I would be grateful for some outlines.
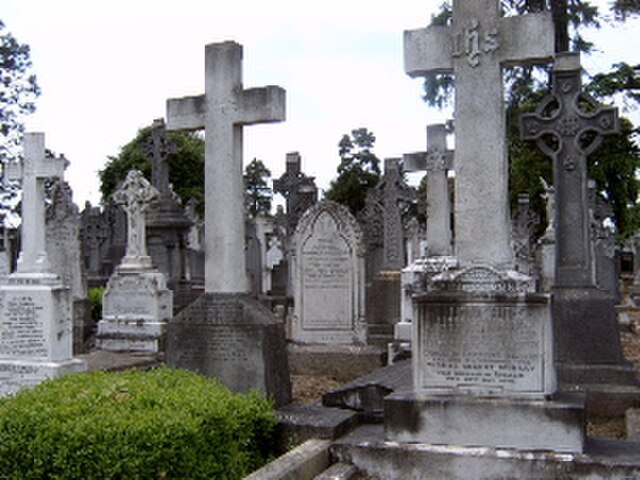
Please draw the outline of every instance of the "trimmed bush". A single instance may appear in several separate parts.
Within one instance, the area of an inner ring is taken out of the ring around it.
[[[217,381],[189,372],[162,367],[151,371],[131,371],[120,373],[94,372],[71,375],[43,383],[31,390],[25,390],[13,397],[0,400],[0,478],[41,480],[46,479],[239,479],[266,462],[272,434],[276,421],[272,405],[256,393],[244,396],[233,394]]]

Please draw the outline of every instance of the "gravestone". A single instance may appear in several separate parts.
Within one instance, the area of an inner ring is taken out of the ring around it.
[[[94,288],[104,286],[109,276],[104,270],[104,260],[107,256],[110,240],[110,230],[105,216],[99,207],[94,207],[87,201],[85,207],[81,214],[80,221],[80,235],[84,269],[86,273],[88,288]]]
[[[405,32],[405,71],[411,78],[431,73],[453,73],[455,78],[456,184],[454,229],[456,233],[455,254],[462,264],[483,264],[505,269],[513,268],[513,255],[510,245],[510,216],[508,210],[508,161],[506,151],[502,67],[508,65],[548,63],[553,53],[553,23],[546,13],[509,17],[500,17],[500,3],[495,0],[464,1],[458,0],[453,3],[453,17],[451,26],[436,26]]]
[[[103,318],[98,322],[97,345],[100,349],[114,351],[127,351],[158,352],[163,350],[167,323],[172,316],[173,308],[173,300],[172,293],[167,287],[164,275],[156,269],[147,253],[145,212],[149,206],[158,196],[158,191],[149,184],[140,171],[131,170],[112,196],[113,202],[122,206],[127,215],[127,230],[128,234],[126,251],[122,261],[108,281],[106,290],[103,297]]]
[[[73,347],[74,353],[82,353],[86,351],[85,343],[93,331],[94,324],[91,318],[91,308],[87,295],[87,285],[81,251],[79,224],[80,216],[78,207],[73,203],[71,187],[65,182],[58,178],[53,184],[50,191],[51,202],[46,211],[46,248],[52,271],[59,275],[64,285],[71,289],[73,334]]]
[[[536,255],[536,262],[539,273],[539,281],[538,290],[542,292],[550,292],[554,282],[555,276],[555,244],[556,240],[555,231],[555,189],[553,185],[550,185],[541,178],[544,188],[543,198],[545,202],[545,206],[547,226],[543,235],[538,241]]]
[[[33,386],[47,379],[86,370],[86,362],[72,358],[72,327],[70,289],[64,286],[59,276],[52,273],[46,251],[45,222],[44,179],[62,178],[66,162],[64,158],[51,158],[46,155],[44,133],[25,133],[24,138],[24,157],[22,162],[7,164],[5,173],[8,179],[22,181],[22,247],[17,266],[17,271],[2,279],[0,287],[0,376],[0,395],[14,394],[23,388]]]
[[[453,1],[451,26],[435,26],[422,30],[405,32],[405,70],[411,77],[427,73],[453,72],[455,79],[455,162],[456,176],[454,253],[461,266],[432,277],[423,293],[414,295],[413,346],[413,386],[409,392],[396,392],[385,398],[385,436],[388,441],[435,444],[459,447],[481,447],[523,450],[543,450],[571,453],[582,452],[584,441],[584,396],[578,394],[562,400],[550,399],[556,390],[551,330],[551,314],[548,296],[533,293],[532,278],[514,271],[515,262],[510,242],[511,229],[508,208],[508,166],[505,144],[505,117],[501,66],[522,63],[548,62],[553,54],[553,20],[547,13],[502,18],[500,0]],[[476,472],[476,476],[485,476],[486,470]]]
[[[204,222],[196,210],[197,201],[192,198],[187,202],[187,206],[185,212],[192,225],[189,232],[188,241],[189,246],[188,253],[188,267],[187,271],[188,277],[192,284],[201,287],[204,285],[204,262],[205,258],[204,245]]]
[[[366,341],[366,328],[364,312],[364,250],[362,234],[356,220],[345,207],[333,202],[325,201],[315,205],[305,213],[299,223],[292,241],[291,269],[295,293],[293,318],[291,324],[291,341],[302,344],[353,345],[363,345]]]
[[[617,109],[600,106],[594,99],[582,91],[580,60],[579,54],[558,54],[553,72],[552,93],[545,98],[534,113],[522,115],[522,137],[526,140],[535,140],[537,144],[553,161],[555,193],[555,278],[552,290],[553,295],[554,338],[558,376],[560,383],[571,388],[600,383],[637,383],[633,368],[624,358],[620,343],[614,297],[596,288],[588,197],[587,170],[587,157],[597,149],[604,136],[618,132]],[[557,144],[547,144],[549,134],[556,138]],[[588,139],[582,135],[588,132],[592,134]]]
[[[245,125],[283,121],[285,117],[285,90],[274,86],[244,90],[242,83],[242,46],[234,42],[208,44],[205,48],[205,95],[167,100],[167,122],[169,130],[205,130],[205,197],[207,201],[205,211],[205,293],[173,319],[169,326],[166,363],[174,367],[185,368],[216,377],[231,390],[243,392],[258,388],[273,398],[276,405],[288,403],[292,397],[283,324],[247,293],[248,287],[246,272],[242,160],[242,132]]]
[[[368,334],[368,343],[386,346],[393,338],[393,328],[400,320],[401,270],[406,263],[404,229],[402,214],[403,207],[417,201],[417,191],[407,185],[403,177],[400,159],[390,158],[384,161],[384,173],[377,185],[367,193],[366,207],[359,217],[360,222],[365,225],[364,229],[367,242],[366,277],[366,303]]]
[[[532,247],[533,239],[533,229],[536,223],[535,215],[530,208],[529,193],[522,193],[518,195],[518,201],[517,210],[512,221],[513,226],[512,237],[512,243],[514,247],[515,267],[516,271],[532,277],[537,277],[537,273],[535,270],[534,252]]]
[[[426,171],[426,256],[417,258],[401,271],[401,309],[400,321],[394,326],[394,340],[407,343],[411,341],[413,313],[412,295],[423,289],[430,278],[458,265],[452,255],[453,250],[451,224],[451,196],[448,173],[453,167],[454,151],[447,148],[447,129],[445,124],[433,124],[427,126],[427,151],[403,155],[403,166],[406,171]]]
[[[611,229],[607,227],[606,223],[613,217],[613,210],[610,204],[598,194],[595,181],[590,180],[588,185],[589,191],[589,206],[591,221],[591,232],[594,251],[594,268],[596,279],[596,284],[599,289],[613,296],[616,304],[621,300],[619,280],[620,275],[620,271],[616,249],[614,234]]]
[[[293,234],[299,220],[306,210],[317,202],[317,190],[314,177],[310,177],[304,174],[301,170],[301,155],[297,152],[293,152],[286,155],[286,166],[285,173],[279,178],[273,180],[273,192],[282,194],[285,198],[286,202],[287,222],[287,233],[289,236]]]
[[[143,147],[144,153],[151,159],[152,171],[152,184],[160,195],[146,211],[147,241],[147,247],[153,263],[164,276],[170,289],[175,293],[189,288],[186,283],[187,271],[187,251],[191,222],[171,187],[169,179],[169,158],[177,152],[177,147],[167,134],[163,119],[156,119],[153,124],[149,137]]]

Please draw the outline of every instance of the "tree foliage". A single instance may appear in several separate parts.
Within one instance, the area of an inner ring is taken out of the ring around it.
[[[32,71],[32,64],[30,56],[30,46],[22,44],[10,33],[5,31],[5,24],[0,20],[0,140],[0,160],[4,163],[18,158],[18,150],[24,130],[24,117],[35,111],[35,99],[41,94],[35,75]]]
[[[204,142],[197,133],[167,132],[168,136],[176,145],[177,152],[169,157],[170,182],[172,183],[174,191],[184,203],[193,197],[198,203],[198,208],[202,213],[204,206]],[[152,168],[150,158],[144,152],[144,146],[151,134],[152,127],[148,126],[140,130],[134,139],[122,147],[120,153],[116,156],[109,157],[105,168],[99,172],[101,184],[100,189],[103,203],[107,200],[114,191],[119,183],[125,178],[128,171],[132,169],[139,169],[150,181]]]
[[[250,218],[255,218],[260,214],[268,215],[271,211],[272,195],[272,191],[268,184],[271,174],[270,170],[266,167],[262,161],[255,158],[245,167],[243,178],[245,186],[245,211]]]
[[[350,135],[344,134],[338,145],[341,160],[337,169],[338,177],[332,181],[326,195],[327,199],[347,206],[354,215],[364,208],[367,192],[377,184],[381,176],[380,161],[372,151],[376,139],[374,134],[366,128],[353,129]]]

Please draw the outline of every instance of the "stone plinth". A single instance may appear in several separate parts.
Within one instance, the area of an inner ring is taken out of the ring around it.
[[[522,450],[539,450],[563,453],[582,453],[585,436],[585,401],[584,394],[567,395],[551,400],[535,400],[435,395],[415,393],[395,393],[385,397],[385,434],[387,440],[408,443],[418,443],[475,447],[512,448]]]
[[[163,350],[166,329],[173,312],[173,300],[172,293],[167,287],[164,275],[152,267],[141,265],[137,267],[125,264],[118,267],[109,280],[103,299],[103,317],[98,324],[97,346],[103,350],[118,351],[158,352]]]
[[[86,362],[72,358],[72,324],[70,290],[64,287],[56,275],[44,273],[17,273],[6,277],[0,286],[0,366],[0,395],[13,394],[26,387],[31,387],[47,379],[58,377],[64,374],[86,370]]]
[[[291,388],[283,325],[264,306],[245,294],[205,293],[176,316],[170,323],[168,328],[166,358],[169,365],[176,368],[183,368],[216,378],[233,391],[245,393],[257,387],[272,398],[277,406],[291,402]]]

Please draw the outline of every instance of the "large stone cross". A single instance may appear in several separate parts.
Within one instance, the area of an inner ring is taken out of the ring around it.
[[[62,178],[68,161],[62,156],[55,158],[46,155],[45,148],[45,133],[25,133],[23,142],[24,148],[24,157],[21,163],[7,163],[5,175],[7,179],[14,181],[18,180],[22,182],[22,224],[21,229],[22,247],[17,266],[17,273],[39,273],[50,272],[50,266],[47,259],[45,243],[45,213],[44,180],[52,178]]]
[[[151,263],[147,253],[146,242],[146,222],[144,213],[150,205],[159,195],[158,191],[146,180],[141,172],[137,170],[130,170],[125,179],[111,197],[115,204],[120,204],[127,214],[127,243],[125,256],[122,262],[124,266],[147,266]]]
[[[588,191],[587,157],[596,150],[605,136],[619,131],[617,109],[600,105],[591,97],[581,91],[581,71],[579,54],[559,54],[554,65],[552,93],[545,98],[534,113],[522,115],[522,139],[535,140],[538,146],[553,159],[554,167],[556,246],[556,262],[555,287],[593,287],[595,281],[592,261]],[[555,137],[555,142],[548,143],[549,136]]]
[[[462,264],[486,264],[501,268],[513,268],[513,254],[510,244],[510,217],[508,209],[508,162],[505,138],[506,134],[502,74],[502,66],[550,61],[554,51],[553,21],[549,12],[511,17],[501,17],[499,0],[453,0],[453,17],[451,26],[436,26],[404,32],[405,72],[412,77],[433,73],[453,73],[455,77],[455,114],[456,136],[455,254]]]
[[[405,171],[413,171],[426,170],[427,200],[426,198],[427,211],[426,215],[427,219],[427,255],[432,256],[447,256],[452,254],[451,212],[448,171],[453,168],[454,151],[447,149],[446,138],[447,132],[444,124],[433,124],[427,126],[427,151],[403,155],[403,166]]]
[[[143,146],[143,150],[146,155],[151,158],[152,168],[152,185],[164,196],[171,194],[169,186],[169,165],[168,161],[169,157],[177,152],[177,148],[174,142],[168,137],[163,119],[156,119],[152,125],[150,134],[147,140]]]
[[[205,48],[205,95],[167,100],[167,129],[172,130],[205,130],[205,232],[205,293],[232,293],[247,292],[248,286],[245,269],[244,236],[244,192],[242,164],[243,127],[247,125],[285,120],[285,91],[281,87],[269,86],[262,88],[244,89],[242,83],[242,46],[234,42],[208,44]]]

